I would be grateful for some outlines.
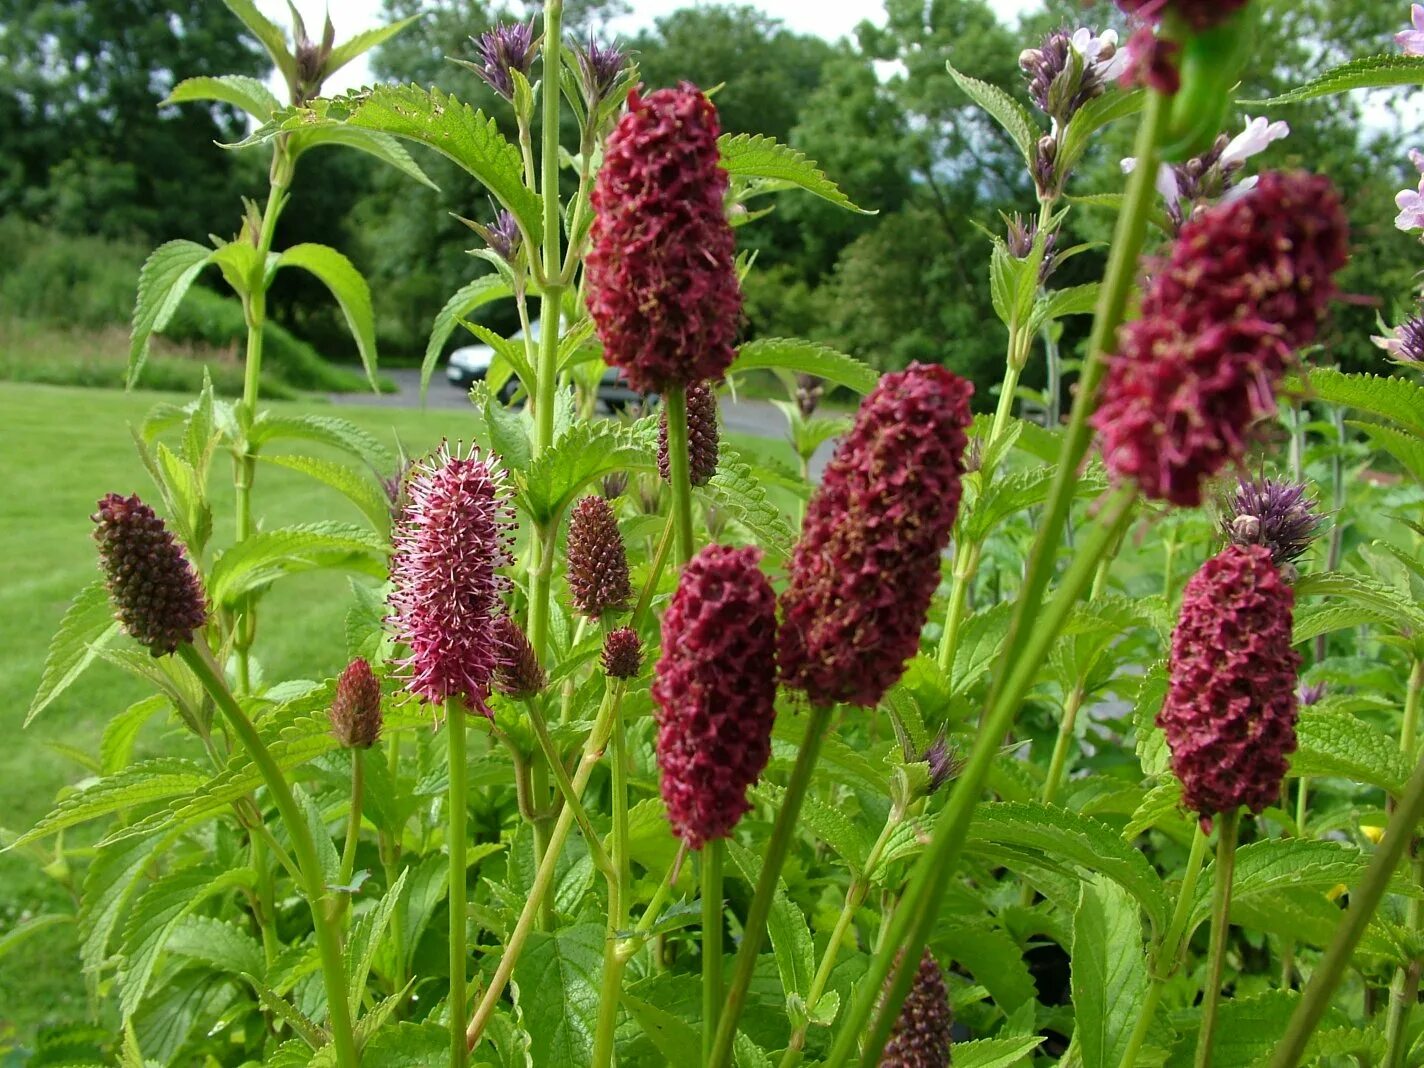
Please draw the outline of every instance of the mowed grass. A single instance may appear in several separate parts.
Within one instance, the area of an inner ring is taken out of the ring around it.
[[[104,492],[135,493],[155,501],[158,496],[136,453],[130,433],[157,402],[188,399],[178,394],[134,393],[0,382],[0,558],[4,563],[0,594],[0,761],[0,829],[24,831],[51,808],[60,789],[90,774],[55,746],[96,753],[107,719],[147,693],[141,683],[103,663],[94,665],[26,729],[21,726],[41,673],[48,644],[73,596],[98,575],[89,517]],[[267,679],[330,677],[344,666],[343,619],[350,600],[345,577],[328,572],[287,578],[263,601],[257,649],[259,663]],[[7,1028],[27,1040],[40,1028],[83,1020],[87,1011],[72,927],[55,927],[0,960],[0,1054],[6,1048]],[[444,438],[470,440],[471,416],[461,411],[332,406],[318,403],[272,402],[273,410],[338,415],[416,456]],[[259,465],[254,508],[266,528],[316,520],[363,521],[358,510],[337,493],[297,473],[269,465]],[[0,853],[0,938],[29,916],[74,909],[64,890],[29,858]],[[229,544],[232,528],[232,490],[225,456],[214,461],[215,546]],[[148,755],[188,743],[152,724],[138,749]],[[785,464],[792,458],[786,445],[732,434],[742,453],[771,452]],[[296,444],[273,451],[298,451]]]

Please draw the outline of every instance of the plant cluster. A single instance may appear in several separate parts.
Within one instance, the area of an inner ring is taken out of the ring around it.
[[[288,107],[247,78],[195,78],[171,98],[236,103],[260,122],[245,144],[273,151],[267,206],[248,205],[235,240],[162,245],[143,268],[130,376],[200,270],[215,264],[244,304],[248,340],[243,398],[161,406],[134,435],[156,495],[106,494],[93,515],[102,577],[77,597],[53,643],[31,719],[98,659],[145,679],[155,691],[111,721],[100,770],[8,848],[31,851],[75,893],[76,911],[30,924],[75,923],[100,1032],[68,1041],[66,1063],[175,1064],[876,1066],[1416,1064],[1424,1055],[1424,853],[1416,837],[1424,809],[1424,388],[1409,378],[1339,373],[1313,346],[1350,248],[1345,217],[1327,176],[1245,168],[1288,129],[1256,118],[1234,137],[1223,131],[1256,14],[1246,0],[1120,0],[1134,35],[1060,29],[1020,58],[1039,117],[1000,88],[947,69],[1017,147],[1039,203],[995,238],[988,276],[1007,342],[996,410],[975,417],[968,381],[925,362],[882,377],[844,353],[794,338],[737,343],[743,275],[736,234],[787,189],[854,207],[813,163],[775,140],[720,134],[714,97],[689,84],[646,90],[617,46],[565,39],[562,0],[547,0],[541,20],[483,34],[470,68],[512,108],[516,139],[454,97],[408,84],[321,97],[323,79],[401,25],[337,44],[329,21],[318,44],[298,21],[294,50],[248,0],[227,0],[286,77]],[[440,151],[485,188],[498,213],[470,224],[495,271],[455,293],[435,321],[425,371],[460,326],[495,349],[488,379],[471,390],[470,439],[382,468],[372,439],[341,418],[279,416],[258,405],[267,286],[283,266],[310,270],[333,292],[374,375],[374,329],[367,285],[334,249],[271,246],[302,153],[321,144],[356,147],[423,181],[402,141]],[[347,667],[334,678],[267,679],[260,664],[267,593],[297,573],[351,571]],[[718,433],[721,384],[767,368],[784,376],[788,436],[802,469],[741,453]],[[298,469],[357,509],[363,521],[267,527],[256,504],[265,463]],[[1093,316],[1067,420],[1014,414],[1020,375],[1038,357],[1062,381],[1056,323]],[[1102,282],[1055,289],[1063,223],[1081,198],[1107,198],[1118,216]],[[1351,63],[1260,109],[1367,85],[1424,83],[1417,5],[1405,52]],[[1130,120],[1139,130],[1124,193],[1076,191],[1073,173],[1101,129]],[[590,401],[608,368],[618,368],[658,411],[595,420]],[[213,529],[213,463],[231,455],[236,527]],[[1424,324],[1380,328],[1386,352],[1416,373]],[[157,716],[178,727],[169,756],[133,760],[137,732]],[[509,340],[468,319],[491,300],[511,300],[525,329]],[[852,420],[816,417],[824,383],[865,395]],[[1399,196],[1399,227],[1424,230],[1424,182]],[[840,437],[820,480],[808,477],[818,446]],[[576,119],[578,145],[559,143],[564,109]]]

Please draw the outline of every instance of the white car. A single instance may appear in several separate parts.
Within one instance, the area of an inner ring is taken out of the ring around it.
[[[495,354],[491,346],[481,342],[454,349],[448,360],[446,376],[451,385],[463,389],[468,389],[472,383],[486,378]],[[537,343],[539,335],[539,320],[531,322],[530,331],[533,340]],[[522,327],[509,340],[522,342],[525,336]]]

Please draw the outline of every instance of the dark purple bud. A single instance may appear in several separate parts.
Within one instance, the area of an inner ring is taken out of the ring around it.
[[[523,629],[507,614],[496,619],[494,627],[494,639],[500,650],[494,676],[494,688],[506,696],[522,700],[537,696],[547,686],[547,676],[540,664],[536,653]]]
[[[517,71],[522,75],[528,76],[535,56],[533,24],[515,23],[498,27],[472,39],[478,56],[478,63],[459,61],[478,75],[492,88],[507,100],[513,100],[514,91],[511,72]]]
[[[951,1064],[950,1053],[953,1019],[943,972],[927,946],[923,952],[913,983],[905,999],[879,1063],[882,1068],[947,1068]]]
[[[641,669],[642,655],[642,644],[638,634],[634,629],[626,627],[610,631],[605,638],[602,661],[605,672],[611,678],[626,679],[636,677]]]
[[[368,662],[361,657],[351,661],[338,680],[335,695],[329,713],[332,733],[342,747],[367,749],[374,745],[379,738],[382,722],[380,685]]]
[[[588,618],[598,619],[606,612],[622,609],[632,595],[626,551],[614,512],[606,499],[599,496],[586,496],[577,503],[571,513],[568,537],[568,578],[572,600],[577,611]]]
[[[695,383],[687,388],[686,398],[690,483],[695,486],[705,485],[716,472],[719,455],[719,433],[717,421],[718,406],[715,394],[707,383]],[[668,453],[666,409],[660,415],[659,431],[658,466],[662,479],[670,481],[670,470]]]
[[[626,56],[615,44],[602,45],[590,34],[585,45],[575,45],[573,49],[578,63],[580,84],[583,90],[586,103],[591,112],[606,99],[616,84],[624,68]]]
[[[929,767],[928,793],[933,794],[947,783],[958,777],[966,762],[957,749],[949,744],[945,735],[942,731],[921,758]]]

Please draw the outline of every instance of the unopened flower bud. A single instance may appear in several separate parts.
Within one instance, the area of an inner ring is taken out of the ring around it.
[[[953,1019],[943,972],[927,946],[922,954],[916,974],[880,1059],[880,1068],[947,1068],[950,1064],[951,1038]]]
[[[206,605],[200,582],[183,549],[156,514],[135,495],[125,498],[112,492],[101,499],[91,519],[97,524],[94,535],[117,619],[126,633],[155,656],[171,654],[207,623]]]
[[[715,392],[705,383],[695,383],[686,389],[686,416],[688,440],[690,482],[694,486],[704,485],[715,475],[719,457],[719,431],[717,419],[718,407]],[[667,431],[667,413],[665,408],[660,415],[659,429],[658,466],[662,478],[668,482],[671,478],[669,462]]]
[[[1239,545],[1263,545],[1270,550],[1275,563],[1280,566],[1292,563],[1304,555],[1324,524],[1324,516],[1315,511],[1316,502],[1308,496],[1304,485],[1264,479],[1258,481],[1242,479],[1236,491],[1222,506],[1222,529],[1229,542]]]
[[[516,23],[497,27],[471,39],[475,46],[478,62],[455,60],[474,72],[501,96],[512,102],[514,95],[512,71],[527,76],[531,69],[536,54],[532,24]]]
[[[636,677],[641,669],[642,653],[642,643],[636,631],[631,628],[626,627],[612,630],[606,635],[602,657],[602,664],[605,672],[610,678],[627,679]]]
[[[334,697],[329,713],[332,734],[342,747],[368,749],[379,739],[382,723],[381,698],[380,685],[369,664],[363,657],[351,661],[338,680]]]
[[[632,595],[626,551],[614,512],[606,499],[598,496],[586,496],[576,504],[571,515],[568,536],[568,579],[575,608],[581,614],[591,619],[599,619],[605,612],[623,609]]]
[[[506,696],[521,700],[533,698],[543,691],[547,684],[547,675],[539,662],[537,655],[524,631],[512,617],[504,615],[496,619],[493,631],[494,638],[499,648],[499,658],[494,677],[494,688]]]

